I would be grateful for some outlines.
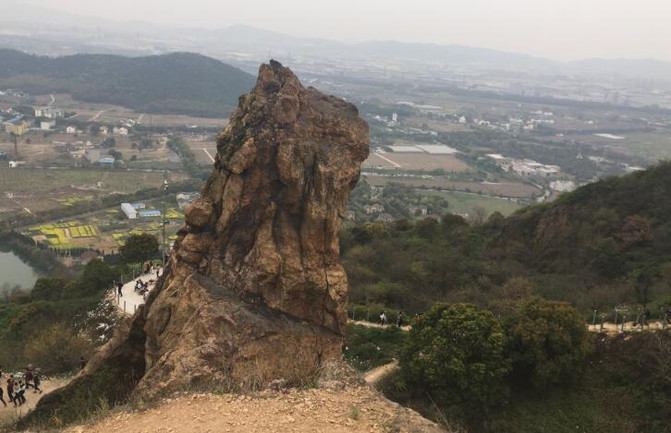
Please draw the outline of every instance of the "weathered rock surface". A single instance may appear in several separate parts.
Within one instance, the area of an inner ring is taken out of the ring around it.
[[[143,308],[134,316],[132,325],[97,356],[66,392],[72,392],[86,376],[95,375],[101,366],[113,361],[115,366],[123,365],[124,356],[134,368],[133,377],[141,377],[132,390],[133,398],[150,398],[164,392],[191,386],[215,387],[219,385],[251,387],[279,379],[294,383],[308,380],[323,361],[340,357],[347,293],[347,277],[339,261],[339,228],[348,198],[359,177],[361,164],[368,155],[368,127],[352,104],[303,86],[290,70],[273,61],[261,66],[256,87],[242,98],[226,129],[218,137],[218,152],[212,175],[204,187],[201,200],[190,207],[165,272]]]

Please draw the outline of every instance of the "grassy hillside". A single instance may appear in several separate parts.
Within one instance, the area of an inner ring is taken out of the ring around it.
[[[350,277],[352,302],[420,312],[437,300],[474,302],[485,306],[500,296],[506,284],[529,285],[533,293],[549,298],[569,301],[586,313],[594,309],[605,311],[623,303],[638,304],[657,302],[651,309],[653,314],[658,313],[662,302],[671,301],[668,291],[671,278],[671,164],[667,161],[647,170],[619,178],[608,179],[583,187],[551,204],[527,207],[507,218],[495,213],[484,225],[470,226],[458,216],[446,216],[442,221],[426,220],[413,224],[403,220],[389,225],[370,224],[353,228],[342,235],[343,262]]]
[[[178,53],[156,56],[130,58],[121,56],[84,54],[54,58],[33,56],[13,50],[0,50],[0,87],[16,87],[32,93],[69,93],[79,100],[120,105],[142,112],[187,114],[196,116],[225,117],[237,104],[237,98],[250,90],[254,83],[253,76],[231,66],[198,54]]]

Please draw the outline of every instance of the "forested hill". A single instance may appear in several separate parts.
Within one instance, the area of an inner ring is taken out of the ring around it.
[[[254,84],[253,76],[220,61],[197,54],[181,53],[134,58],[111,55],[82,54],[53,58],[30,55],[14,50],[0,50],[0,87],[11,87],[34,93],[68,93],[82,101],[106,103],[124,106],[141,112],[185,114],[199,116],[226,117],[236,105],[239,95],[248,92]]]
[[[494,214],[483,225],[469,225],[458,216],[446,215],[440,221],[426,220],[415,223],[399,221],[389,225],[370,224],[353,228],[342,235],[343,262],[350,277],[351,299],[356,304],[377,305],[381,307],[421,311],[437,300],[474,302],[486,306],[517,291],[528,291],[552,299],[567,300],[586,312],[596,309],[603,311],[619,305],[650,303],[656,314],[663,303],[671,303],[671,166],[671,162],[665,162],[647,170],[590,184],[563,196],[553,203],[528,207],[505,219],[499,214]]]
[[[540,272],[549,273],[571,273],[583,269],[587,274],[594,273],[603,278],[617,278],[637,270],[646,269],[671,260],[671,162],[664,162],[645,171],[638,172],[622,177],[614,177],[584,186],[550,204],[526,208],[501,223],[500,238],[492,243],[503,248],[522,263]]]

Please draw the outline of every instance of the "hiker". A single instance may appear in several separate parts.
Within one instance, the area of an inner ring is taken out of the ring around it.
[[[40,386],[41,381],[40,376],[40,370],[38,367],[34,372],[33,379],[33,383],[34,391],[32,392],[36,393],[38,392],[41,394],[43,392]]]
[[[387,317],[385,312],[383,311],[382,311],[379,317],[379,323],[383,326],[385,326],[387,321]]]
[[[25,370],[24,375],[25,383],[27,388],[31,387],[35,387],[34,386],[31,382],[33,381],[33,374],[31,370],[31,366],[27,366]]]
[[[14,381],[13,374],[12,376],[11,373],[7,379],[7,393],[10,404],[12,401],[16,406],[16,402],[14,400]]]
[[[84,369],[86,365],[86,361],[82,355],[79,360],[80,370],[83,370]]]
[[[397,327],[400,328],[403,326],[404,322],[404,313],[402,310],[398,312],[397,319]]]
[[[649,309],[645,308],[641,316],[640,321],[641,327],[648,326],[648,324],[647,320],[650,315],[650,313]]]
[[[14,400],[15,404],[18,400],[19,406],[23,405],[26,401],[24,394],[25,394],[26,386],[24,381],[20,379],[15,389]]]
[[[123,296],[122,293],[123,284],[120,280],[117,284],[117,288],[118,296],[121,297]]]
[[[156,277],[159,278],[159,275],[161,268],[162,267],[158,266],[156,268]]]
[[[668,325],[671,324],[670,322],[671,320],[671,309],[667,308],[666,308],[663,314],[662,323],[662,324],[664,328]]]
[[[23,405],[26,401],[24,394],[25,394],[26,386],[23,380],[19,380],[18,385],[15,389],[14,401],[16,405],[17,399],[19,403],[19,406]]]
[[[4,391],[2,387],[0,387],[0,401],[3,403],[4,407],[7,407],[7,404],[5,400],[4,399]]]

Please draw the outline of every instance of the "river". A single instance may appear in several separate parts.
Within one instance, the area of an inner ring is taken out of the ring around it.
[[[23,288],[32,289],[35,282],[40,275],[31,267],[25,263],[17,256],[12,252],[0,251],[0,290],[3,286],[8,285],[11,287],[18,285]]]

